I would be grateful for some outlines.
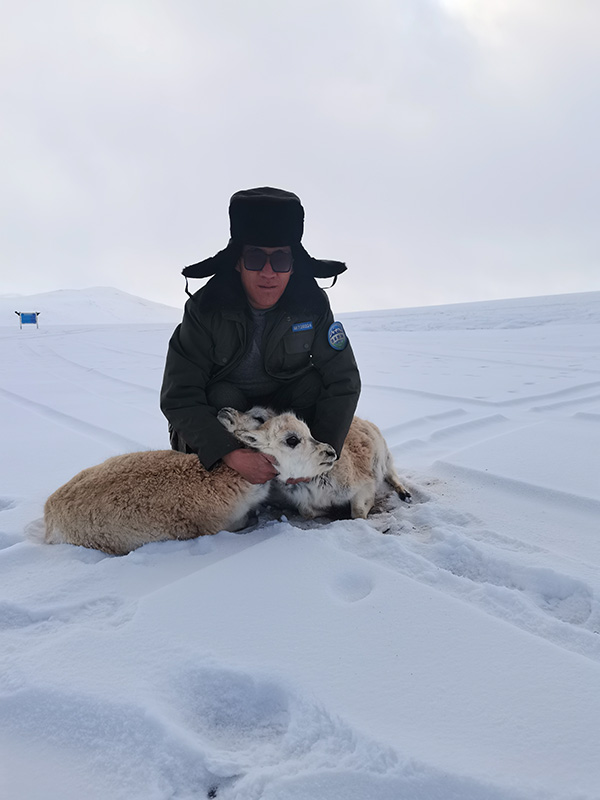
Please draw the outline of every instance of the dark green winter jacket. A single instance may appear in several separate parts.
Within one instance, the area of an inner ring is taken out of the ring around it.
[[[161,409],[175,430],[198,456],[205,467],[210,468],[227,453],[240,447],[239,443],[216,419],[217,410],[207,403],[206,389],[218,381],[227,379],[227,375],[240,361],[247,349],[250,324],[247,300],[236,271],[214,277],[186,303],[183,319],[172,335],[169,345],[161,394]],[[328,334],[333,318],[327,297],[313,278],[294,273],[276,308],[268,312],[263,344],[265,371],[282,383],[298,377],[310,369],[317,369],[324,385],[315,408],[315,420],[311,427],[312,434],[317,440],[329,443],[340,453],[357,405],[360,392],[360,377],[350,344],[340,351],[329,345]]]

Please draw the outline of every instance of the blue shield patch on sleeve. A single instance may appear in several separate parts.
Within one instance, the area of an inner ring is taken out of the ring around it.
[[[348,339],[341,323],[336,321],[329,327],[328,334],[328,341],[330,346],[337,351],[341,351],[348,345]]]

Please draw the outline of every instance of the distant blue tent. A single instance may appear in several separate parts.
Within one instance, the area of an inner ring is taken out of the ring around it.
[[[22,329],[24,324],[35,324],[37,328],[39,328],[38,319],[40,312],[24,312],[14,311],[19,316],[20,324],[20,329]]]

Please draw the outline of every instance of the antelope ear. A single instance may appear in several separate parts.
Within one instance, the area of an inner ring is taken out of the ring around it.
[[[243,443],[252,446],[256,446],[258,442],[258,438],[254,434],[249,432],[242,429],[234,430],[235,437]]]

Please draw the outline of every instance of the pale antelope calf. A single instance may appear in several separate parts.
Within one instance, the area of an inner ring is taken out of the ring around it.
[[[290,503],[306,518],[313,518],[326,513],[333,508],[350,503],[351,518],[366,518],[374,505],[376,496],[384,491],[386,483],[396,491],[401,500],[410,503],[411,495],[401,483],[394,466],[392,457],[381,431],[375,424],[354,416],[340,456],[332,466],[320,473],[306,471],[302,477],[313,478],[309,482],[290,485],[281,480],[274,481],[275,495]],[[233,409],[223,409],[219,414],[222,423],[242,441],[264,452],[264,427],[267,421],[277,418],[276,413],[269,408],[255,407],[246,412],[239,412]]]

